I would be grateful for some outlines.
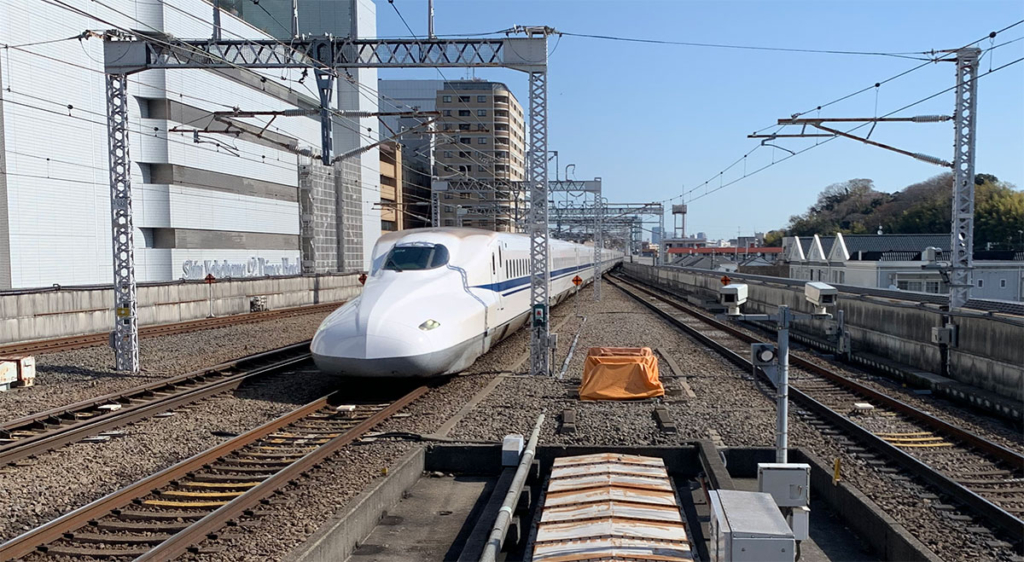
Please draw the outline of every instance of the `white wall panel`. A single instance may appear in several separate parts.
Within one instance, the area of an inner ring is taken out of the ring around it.
[[[180,186],[169,186],[170,221],[174,228],[260,232],[297,235],[299,231],[298,226],[298,203],[249,196]]]

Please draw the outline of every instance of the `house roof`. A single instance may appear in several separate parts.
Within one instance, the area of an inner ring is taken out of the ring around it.
[[[824,255],[826,258],[830,253],[836,238],[835,236],[819,236],[820,241]]]
[[[947,252],[950,248],[950,234],[890,234],[874,235],[870,234],[856,235],[843,234],[843,239],[847,250],[852,259],[857,252],[920,252],[929,247],[937,247]]]
[[[814,238],[813,236],[802,236],[797,238],[797,240],[805,257],[809,254],[810,249],[813,242]]]

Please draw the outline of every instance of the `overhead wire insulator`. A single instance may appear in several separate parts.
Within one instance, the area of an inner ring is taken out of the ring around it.
[[[951,120],[953,118],[951,116],[941,115],[925,115],[921,116],[915,116],[911,118],[911,121],[915,123],[942,122]]]

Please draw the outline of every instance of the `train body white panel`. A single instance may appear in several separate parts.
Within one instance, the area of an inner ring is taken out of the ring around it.
[[[310,346],[317,366],[327,372],[350,376],[383,377],[435,376],[458,373],[529,320],[530,306],[529,236],[465,228],[433,228],[402,231],[380,237],[373,251],[371,271],[361,295],[341,307],[323,321]],[[557,304],[574,290],[572,279],[577,275],[590,284],[594,273],[592,247],[551,240],[551,306]],[[621,253],[603,250],[604,271],[622,261]]]

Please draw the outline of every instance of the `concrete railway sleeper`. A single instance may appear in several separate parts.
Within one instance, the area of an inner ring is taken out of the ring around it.
[[[821,429],[826,435],[849,436],[865,446],[853,453],[875,465],[895,464],[938,491],[960,503],[996,529],[1003,531],[1019,550],[1024,524],[1020,516],[1024,511],[1024,456],[939,419],[818,365],[791,355],[791,377],[790,396],[799,406],[796,413]],[[609,282],[672,324],[736,365],[748,371],[753,367],[747,358],[750,343],[760,340],[663,294],[618,278]],[[870,405],[870,416],[851,407],[856,402]],[[977,532],[986,532],[984,528],[976,527]]]
[[[0,559],[66,557],[134,558],[138,560],[170,560],[187,552],[201,552],[195,545],[214,537],[231,535],[221,530],[246,515],[258,516],[273,506],[272,495],[339,449],[351,443],[425,394],[429,387],[420,386],[394,400],[367,399],[350,402],[352,393],[335,392],[63,516],[0,545]]]
[[[0,462],[7,464],[134,422],[221,393],[233,390],[246,381],[282,373],[299,364],[310,360],[309,342],[305,341],[189,373],[157,381],[129,389],[37,413],[0,424]]]

